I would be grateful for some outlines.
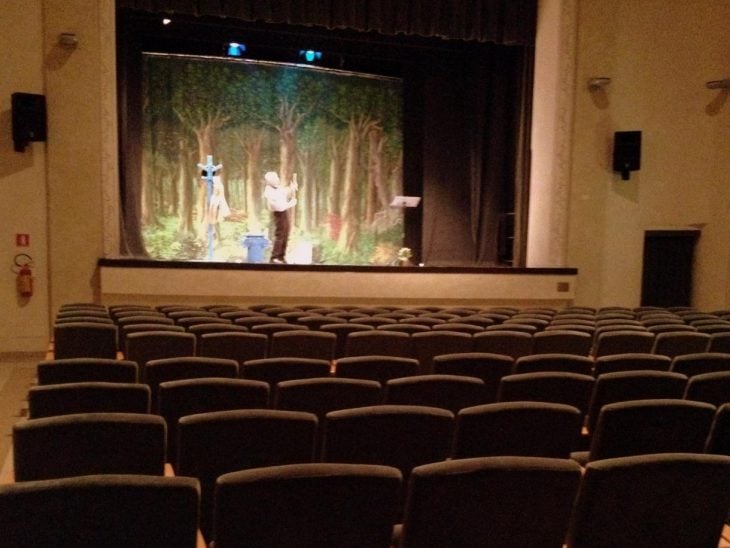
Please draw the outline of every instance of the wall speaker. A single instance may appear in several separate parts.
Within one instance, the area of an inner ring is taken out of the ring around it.
[[[641,131],[622,131],[620,132],[615,132],[614,139],[613,162],[613,170],[621,173],[622,180],[629,180],[631,171],[637,171],[640,169],[641,157]]]
[[[19,152],[23,152],[28,144],[33,141],[45,141],[47,137],[46,106],[45,96],[38,94],[22,93],[16,92],[11,95],[12,119],[12,130],[14,145],[14,149]]]

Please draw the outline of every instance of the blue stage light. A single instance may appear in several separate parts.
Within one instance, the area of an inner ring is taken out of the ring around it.
[[[299,53],[300,58],[304,59],[306,62],[311,63],[318,61],[322,59],[322,53],[323,52],[309,49],[307,50],[300,50]]]
[[[246,50],[245,44],[234,42],[232,42],[227,45],[226,52],[228,56],[235,57],[241,57]]]

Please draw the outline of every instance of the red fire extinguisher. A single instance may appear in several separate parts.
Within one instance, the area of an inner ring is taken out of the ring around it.
[[[33,295],[33,277],[31,268],[32,264],[32,258],[25,254],[20,254],[15,257],[15,265],[18,267],[16,280],[17,284],[17,291],[21,297],[28,298]]]

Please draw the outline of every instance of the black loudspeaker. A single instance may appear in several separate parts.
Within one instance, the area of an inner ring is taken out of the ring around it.
[[[14,149],[19,152],[23,152],[28,144],[32,141],[45,141],[47,137],[46,108],[45,96],[40,94],[18,93],[11,94],[12,118],[12,130],[14,145]]]
[[[622,180],[629,180],[631,171],[637,171],[640,169],[641,157],[641,131],[622,131],[620,132],[615,132],[614,139],[613,162],[613,170],[621,173]]]

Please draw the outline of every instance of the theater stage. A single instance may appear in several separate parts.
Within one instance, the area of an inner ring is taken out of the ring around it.
[[[174,303],[204,304],[223,303],[245,306],[258,303],[305,304],[384,304],[396,306],[416,306],[420,305],[485,307],[503,305],[564,307],[573,303],[578,269],[570,268],[554,268],[404,267],[252,264],[248,263],[182,262],[121,258],[117,259],[103,258],[98,261],[102,304],[109,305],[127,303],[157,304]]]

